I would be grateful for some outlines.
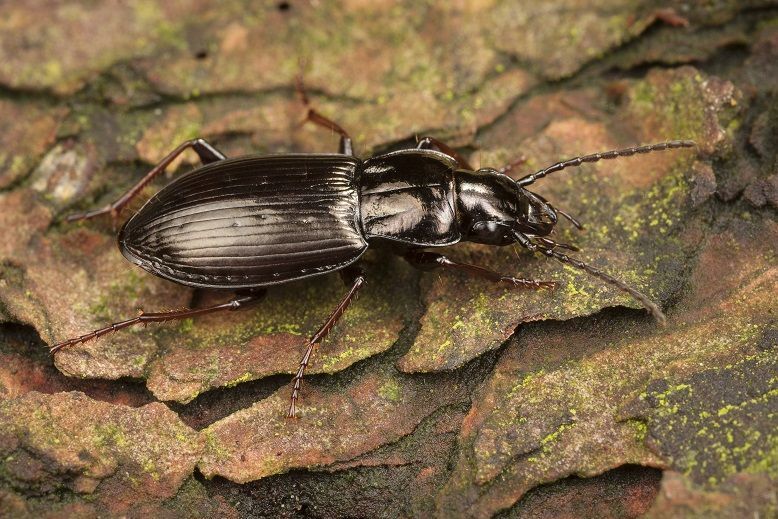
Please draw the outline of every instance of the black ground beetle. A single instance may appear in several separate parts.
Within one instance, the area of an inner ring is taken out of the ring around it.
[[[501,246],[517,243],[526,248],[574,266],[632,295],[662,324],[666,319],[657,305],[640,292],[596,268],[557,250],[577,248],[548,239],[560,215],[580,229],[582,224],[525,187],[551,173],[587,162],[694,145],[692,141],[679,140],[588,155],[560,162],[515,181],[505,174],[517,163],[498,170],[487,168],[476,170],[452,148],[429,136],[419,140],[418,147],[375,156],[363,161],[353,155],[350,136],[341,126],[312,109],[301,84],[299,90],[307,109],[306,120],[340,134],[339,154],[292,154],[228,158],[202,138],[191,140],[178,146],[117,201],[101,209],[67,217],[70,222],[108,213],[114,216],[181,153],[191,147],[205,164],[168,184],[125,223],[118,235],[119,249],[128,260],[155,275],[189,287],[229,290],[237,294],[231,301],[209,307],[156,313],[145,313],[50,347],[51,352],[139,323],[170,321],[223,310],[236,310],[260,298],[266,287],[338,271],[351,288],[309,342],[295,377],[288,416],[294,418],[303,375],[315,346],[331,331],[366,281],[362,271],[355,265],[370,244],[385,243],[421,269],[452,268],[513,287],[533,289],[553,288],[556,283],[503,275],[475,265],[459,263],[424,248],[447,246],[466,241]]]

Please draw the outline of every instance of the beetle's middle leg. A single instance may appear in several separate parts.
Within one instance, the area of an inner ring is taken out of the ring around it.
[[[137,183],[114,202],[102,208],[88,212],[73,214],[67,217],[68,222],[91,218],[108,213],[115,217],[131,200],[141,192],[144,187],[167,168],[181,153],[190,148],[197,153],[203,164],[207,164],[225,159],[225,155],[204,139],[198,138],[183,142],[166,156],[148,173]]]
[[[494,271],[478,266],[454,261],[441,254],[419,250],[410,250],[403,255],[407,261],[412,265],[423,270],[431,270],[436,268],[440,268],[464,271],[471,275],[483,278],[496,283],[503,283],[515,288],[541,289],[544,288],[552,289],[556,287],[556,281],[548,281],[536,280],[506,276]]]
[[[301,77],[296,77],[296,88],[307,111],[305,120],[302,123],[309,122],[330,130],[340,135],[339,153],[354,156],[352,143],[352,139],[346,130],[338,124],[321,114],[313,108],[305,90]]]
[[[323,340],[331,331],[345,312],[365,282],[365,278],[361,270],[357,268],[348,268],[341,271],[345,280],[350,280],[351,284],[351,288],[325,322],[316,333],[312,335],[308,341],[307,348],[300,362],[298,370],[293,380],[293,388],[290,405],[287,418],[296,418],[297,403],[305,370],[309,362],[315,345]]]
[[[79,337],[67,340],[50,347],[50,353],[53,354],[65,347],[98,338],[112,332],[138,324],[146,324],[152,322],[163,322],[197,316],[224,310],[236,310],[262,298],[263,292],[256,292],[238,296],[230,301],[204,308],[150,313],[141,312],[137,317],[118,322]]]

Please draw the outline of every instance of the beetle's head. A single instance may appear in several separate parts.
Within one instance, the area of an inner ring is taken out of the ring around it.
[[[545,199],[516,184],[514,180],[492,169],[482,169],[477,171],[460,170],[456,172],[459,224],[465,240],[480,243],[495,245],[506,245],[515,242],[515,238],[505,232],[506,225],[529,236],[546,236],[551,233],[557,221],[557,212]]]

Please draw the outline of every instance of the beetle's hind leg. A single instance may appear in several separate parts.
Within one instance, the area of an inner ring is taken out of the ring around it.
[[[230,301],[208,307],[195,309],[150,313],[141,312],[137,317],[118,322],[79,337],[67,340],[50,347],[50,353],[53,354],[65,347],[95,339],[112,332],[138,324],[146,324],[152,322],[163,322],[197,316],[224,310],[237,310],[262,298],[263,292],[255,292],[236,297]]]
[[[461,263],[452,260],[441,254],[418,250],[410,250],[404,256],[407,261],[412,265],[423,270],[431,270],[436,268],[440,268],[463,271],[471,275],[483,278],[496,283],[502,283],[507,285],[512,288],[543,289],[543,288],[552,289],[556,287],[556,281],[546,281],[518,278],[510,276],[506,276],[494,271],[476,265]]]
[[[350,289],[317,332],[311,336],[308,342],[306,350],[300,362],[298,370],[293,379],[293,388],[290,405],[287,416],[289,418],[296,418],[297,402],[301,389],[303,376],[311,357],[315,345],[319,343],[327,336],[337,323],[350,305],[365,282],[365,277],[360,269],[354,267],[345,269],[341,271],[345,281],[350,281],[351,285]]]
[[[167,168],[181,153],[190,148],[197,153],[203,164],[207,164],[225,159],[226,156],[204,139],[198,138],[183,142],[161,160],[158,164],[137,183],[114,202],[102,208],[82,213],[72,214],[67,217],[67,221],[71,222],[90,218],[109,213],[114,217],[135,197],[141,192],[144,187]]]
[[[306,92],[302,78],[298,76],[296,79],[296,88],[306,109],[306,116],[302,123],[309,122],[330,130],[340,135],[339,153],[352,156],[354,155],[353,150],[352,139],[345,129],[335,122],[321,114],[313,108]]]

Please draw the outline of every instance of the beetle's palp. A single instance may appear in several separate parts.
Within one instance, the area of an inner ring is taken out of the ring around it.
[[[659,324],[664,326],[666,323],[666,317],[658,306],[645,295],[622,281],[615,278],[595,267],[579,260],[568,256],[553,249],[540,246],[532,241],[529,237],[514,229],[511,229],[511,234],[515,237],[517,242],[532,252],[538,252],[564,263],[580,269],[629,294],[638,301],[649,311]]]
[[[671,149],[695,146],[695,142],[690,140],[676,140],[616,150],[601,152],[577,157],[560,162],[526,176],[516,181],[519,186],[527,186],[544,177],[551,173],[570,167],[579,166],[584,163],[591,163],[609,159]]]
[[[585,228],[581,222],[566,212],[557,208],[553,208],[557,213],[561,215],[569,221],[579,230],[584,230]]]

